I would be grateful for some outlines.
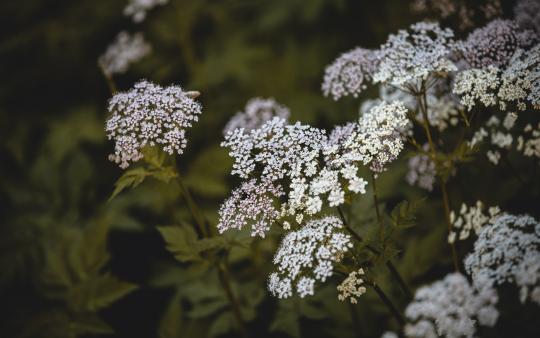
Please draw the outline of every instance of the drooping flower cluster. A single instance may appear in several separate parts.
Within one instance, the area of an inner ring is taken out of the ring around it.
[[[356,48],[339,56],[333,63],[326,67],[322,86],[322,90],[325,96],[331,96],[336,100],[342,97],[350,95],[357,97],[367,87],[366,82],[371,81],[374,74],[380,61],[378,51],[361,48]]]
[[[127,31],[123,31],[118,34],[113,43],[109,46],[104,54],[98,58],[98,63],[104,72],[110,75],[121,73],[125,73],[128,69],[130,65],[140,60],[151,52],[151,47],[144,39],[142,33],[137,33],[131,36]]]
[[[476,205],[468,207],[465,203],[462,204],[458,215],[452,210],[450,214],[450,221],[452,225],[452,230],[449,235],[448,238],[449,243],[454,243],[456,239],[461,240],[468,239],[472,230],[478,236],[487,223],[493,223],[497,217],[501,215],[501,211],[498,206],[490,207],[488,208],[487,213],[484,213],[485,206],[481,201],[477,201]]]
[[[123,11],[125,16],[130,16],[135,23],[139,23],[143,21],[146,17],[146,13],[153,8],[157,6],[167,4],[170,0],[129,0],[129,2],[126,6]]]
[[[436,165],[427,154],[430,145],[426,144],[422,147],[425,153],[420,153],[410,158],[408,162],[408,172],[406,176],[406,179],[409,184],[413,186],[417,186],[421,188],[429,191],[433,191],[433,186],[435,182],[436,176]]]
[[[520,288],[520,299],[523,303],[528,299],[540,304],[540,223],[528,215],[517,216],[513,215],[503,215],[498,217],[490,224],[484,227],[474,245],[474,251],[468,255],[464,262],[466,271],[472,276],[474,285],[479,289],[507,283],[511,283]]]
[[[449,338],[474,337],[477,325],[492,327],[497,321],[499,314],[495,306],[498,301],[498,296],[496,290],[487,287],[476,291],[469,283],[465,277],[459,273],[453,273],[448,275],[442,280],[437,281],[430,285],[419,288],[416,292],[414,299],[404,311],[408,322],[403,330],[407,338],[430,338],[445,337]]]
[[[330,161],[331,166],[341,167],[358,162],[368,167],[375,172],[381,172],[385,170],[387,164],[396,159],[403,148],[403,135],[407,133],[406,129],[410,126],[407,117],[407,110],[403,104],[399,101],[388,103],[383,101],[369,110],[360,117],[357,124],[354,129],[342,144],[343,154]]]
[[[430,14],[437,18],[452,20],[453,19],[457,21],[457,25],[460,30],[465,30],[473,26],[476,18],[487,20],[500,15],[502,11],[500,0],[477,0],[473,2],[472,1],[454,0],[414,0],[411,7],[412,7],[413,11],[424,14]]]
[[[288,298],[295,292],[301,297],[314,294],[314,285],[316,281],[324,281],[333,274],[333,267],[335,263],[341,261],[344,255],[352,246],[351,237],[342,231],[343,225],[339,218],[332,216],[328,216],[320,219],[312,220],[298,230],[289,232],[283,239],[272,261],[277,265],[277,271],[269,275],[268,289],[275,296],[282,298]]]
[[[402,86],[408,84],[417,84],[419,81],[427,79],[429,75],[437,73],[446,73],[458,70],[450,59],[450,55],[455,48],[454,35],[451,29],[443,29],[436,23],[419,22],[410,26],[409,30],[400,30],[397,34],[391,35],[386,43],[380,48],[380,55],[381,61],[377,71],[373,77],[374,83],[386,83],[398,86]]]
[[[524,111],[529,105],[539,110],[540,104],[540,44],[536,44],[538,45],[527,51],[520,49],[516,51],[508,63],[508,67],[501,69],[494,66],[490,66],[486,68],[466,70],[457,74],[454,85],[453,92],[461,97],[461,103],[470,110],[479,102],[487,107],[498,105],[501,110],[505,111],[515,109],[519,111]]]
[[[130,91],[116,94],[109,102],[108,110],[112,114],[106,124],[106,132],[109,140],[115,140],[115,152],[108,157],[125,169],[133,162],[140,160],[143,156],[141,149],[146,146],[157,146],[169,154],[181,154],[187,143],[185,132],[186,128],[191,127],[201,113],[201,105],[194,100],[189,92],[184,92],[181,87],[177,86],[162,87],[147,81],[139,81]]]
[[[224,135],[236,129],[241,128],[246,132],[259,128],[265,123],[275,117],[279,117],[286,120],[290,117],[290,112],[288,108],[278,103],[272,98],[267,99],[259,98],[251,98],[246,105],[244,111],[236,113],[228,122],[224,129]]]
[[[487,24],[487,25],[472,32],[465,41],[462,42],[459,49],[463,58],[467,63],[470,68],[484,68],[489,66],[500,67],[506,66],[514,54],[519,49],[524,49],[529,48],[539,41],[536,33],[530,30],[522,30],[515,22],[510,20],[496,19]]]
[[[364,269],[360,269],[350,273],[346,278],[341,284],[337,286],[338,295],[338,299],[341,301],[350,300],[351,304],[356,304],[359,297],[367,291],[362,278],[364,274]]]
[[[536,0],[517,0],[516,4],[514,8],[514,18],[519,26],[525,29],[532,29],[540,34],[540,2]]]
[[[238,188],[233,191],[231,196],[224,202],[219,211],[219,221],[217,228],[220,233],[228,229],[240,229],[249,222],[252,228],[252,236],[258,235],[264,237],[270,226],[280,215],[279,211],[274,204],[274,199],[284,195],[280,186],[276,186],[271,182],[263,182],[259,183],[255,178],[245,182]]]

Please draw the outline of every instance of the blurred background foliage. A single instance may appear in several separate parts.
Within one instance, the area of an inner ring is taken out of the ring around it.
[[[151,179],[109,200],[121,171],[106,158],[113,146],[105,139],[106,104],[110,94],[96,60],[120,30],[142,31],[153,48],[152,54],[115,79],[121,91],[129,88],[142,77],[164,85],[179,84],[187,89],[200,91],[204,112],[199,123],[189,131],[189,150],[177,160],[179,167],[207,218],[215,224],[218,206],[236,183],[228,173],[232,162],[220,146],[223,125],[252,96],[272,97],[291,108],[293,119],[328,129],[357,117],[359,99],[336,102],[321,95],[320,86],[325,66],[343,52],[356,46],[377,47],[386,40],[387,35],[417,20],[406,1],[306,0],[200,0],[194,1],[170,0],[170,4],[153,9],[142,25],[136,25],[121,14],[127,0],[90,0],[68,1],[25,0],[0,2],[0,68],[3,80],[0,86],[0,176],[0,337],[63,337],[111,335],[117,337],[174,337],[237,336],[234,319],[215,268],[201,262],[206,255],[219,258],[227,247],[233,286],[252,337],[378,336],[385,330],[396,326],[376,296],[368,292],[354,309],[337,300],[334,280],[321,287],[314,298],[279,301],[268,296],[265,285],[279,233],[254,241],[244,232],[227,234],[222,242],[202,248],[186,230],[190,215],[176,187]],[[388,212],[402,200],[422,201],[417,226],[393,236],[397,264],[407,281],[415,287],[439,277],[452,270],[438,192],[426,194],[404,183],[407,159],[402,156],[380,180],[380,196]],[[451,179],[452,201],[494,201],[514,212],[537,210],[537,201],[526,196],[538,196],[537,182],[526,192],[507,170],[475,162],[467,174]],[[371,200],[359,198],[347,212],[358,232],[369,234],[374,215]],[[407,301],[382,272],[379,282],[403,309]],[[505,328],[509,332],[535,315],[522,310]],[[171,230],[190,250],[166,244],[161,235]],[[497,328],[487,336],[505,336]],[[374,89],[365,95],[376,96]]]

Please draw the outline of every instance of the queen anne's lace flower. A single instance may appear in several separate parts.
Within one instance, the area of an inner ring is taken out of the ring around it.
[[[251,130],[260,128],[263,124],[275,117],[279,117],[286,120],[290,117],[290,112],[288,108],[278,103],[272,98],[267,99],[259,98],[251,98],[246,105],[244,111],[236,113],[227,124],[224,129],[224,135],[236,129],[240,128],[247,132],[251,131]]]
[[[331,165],[340,167],[358,162],[369,167],[372,171],[379,172],[384,171],[387,164],[396,159],[403,148],[403,137],[409,124],[407,117],[407,110],[401,102],[396,102],[390,103],[382,102],[360,117],[357,124],[354,129],[346,139],[341,146],[343,154],[330,161]]]
[[[417,186],[421,188],[429,191],[433,191],[433,187],[436,177],[436,167],[434,162],[426,154],[429,149],[429,145],[425,144],[423,148],[426,153],[421,153],[418,154],[410,158],[408,162],[408,172],[406,176],[406,179],[409,184],[413,186]]]
[[[230,197],[224,202],[219,211],[220,220],[217,226],[219,232],[221,233],[229,229],[240,229],[247,225],[248,221],[251,223],[253,236],[257,235],[264,237],[271,224],[281,215],[274,205],[274,199],[283,195],[281,187],[268,182],[259,183],[256,179],[252,179],[243,183],[239,188],[235,189]]]
[[[133,21],[137,23],[143,22],[146,17],[146,13],[153,8],[157,6],[167,4],[169,0],[129,0],[128,5],[124,9],[124,16],[131,16]]]
[[[109,46],[104,54],[98,58],[98,63],[104,72],[110,75],[120,73],[125,73],[128,69],[130,65],[140,60],[151,52],[151,47],[144,39],[142,33],[137,33],[131,36],[127,31],[122,31],[117,36],[113,43]]]
[[[519,287],[521,301],[525,302],[529,297],[540,305],[540,300],[536,296],[540,291],[540,223],[528,215],[517,216],[513,215],[503,215],[496,218],[492,223],[484,227],[474,245],[474,251],[468,255],[464,262],[466,271],[472,276],[474,285],[479,289],[507,283],[512,283]]]
[[[340,285],[337,286],[338,296],[338,300],[343,301],[349,299],[352,304],[356,304],[359,297],[367,291],[364,285],[364,281],[362,277],[364,273],[363,269],[359,269],[359,270],[351,272]]]
[[[178,86],[162,87],[146,81],[140,81],[130,91],[116,94],[109,102],[108,110],[113,115],[107,120],[106,127],[107,138],[115,141],[115,152],[108,157],[124,169],[128,167],[130,163],[140,160],[143,156],[141,149],[146,146],[157,146],[169,154],[181,154],[188,143],[185,134],[185,129],[191,127],[201,113],[201,105],[192,99],[190,94],[185,92]]]
[[[379,62],[379,56],[378,51],[361,48],[357,48],[343,54],[339,57],[330,65],[326,67],[324,78],[322,86],[322,90],[325,96],[331,96],[336,100],[347,95],[358,96],[362,90],[366,89],[366,82],[371,81],[372,77],[376,70]]]
[[[449,57],[455,46],[453,38],[455,34],[449,29],[443,29],[436,23],[419,22],[411,26],[409,31],[405,30],[400,30],[396,35],[390,35],[389,39],[381,48],[380,54],[381,62],[376,73],[373,77],[374,82],[389,83],[398,86],[402,86],[409,83],[415,84],[422,80],[426,80],[429,75],[437,73],[445,73],[458,70]]]
[[[459,49],[463,58],[471,68],[484,68],[490,66],[501,67],[506,66],[514,54],[519,49],[523,49],[530,48],[538,39],[536,33],[530,30],[522,30],[514,21],[499,19],[495,19],[482,28],[477,29],[471,33],[465,41],[461,43]]]
[[[483,213],[485,208],[481,201],[477,201],[475,206],[468,207],[467,205],[463,203],[458,215],[452,210],[450,214],[450,221],[452,225],[452,230],[449,235],[448,239],[449,243],[453,243],[456,239],[463,240],[467,239],[472,231],[478,236],[486,224],[494,222],[496,218],[501,215],[501,209],[497,206],[488,208],[487,213]]]
[[[516,4],[514,8],[514,18],[520,27],[527,29],[532,29],[539,33],[540,33],[540,2],[537,0],[517,0]]]
[[[498,301],[497,291],[487,287],[477,291],[472,287],[464,276],[458,273],[453,273],[446,276],[443,280],[437,281],[430,285],[419,288],[416,292],[414,299],[405,310],[405,315],[409,323],[404,328],[406,336],[412,338],[429,338],[446,337],[450,338],[473,337],[476,330],[476,324],[491,327],[495,325],[499,314],[495,306]]]
[[[526,110],[529,104],[536,109],[540,109],[540,44],[537,45],[529,51],[517,50],[509,62],[507,67],[502,70],[493,66],[481,69],[472,69],[461,72],[457,74],[454,85],[453,92],[461,97],[461,101],[469,110],[473,108],[478,101],[485,106],[493,106],[497,104],[501,110],[505,111],[515,109],[521,111]]]
[[[338,217],[330,216],[311,221],[298,230],[289,232],[282,241],[272,261],[277,265],[277,272],[272,273],[269,278],[268,287],[269,291],[275,296],[282,298],[290,297],[296,291],[302,297],[313,294],[315,281],[323,282],[333,274],[333,265],[341,260],[344,255],[352,246],[350,236],[342,231],[343,224]]]

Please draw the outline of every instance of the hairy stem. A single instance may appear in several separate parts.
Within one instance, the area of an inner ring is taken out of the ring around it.
[[[242,338],[247,338],[249,337],[242,314],[240,310],[240,306],[238,301],[234,295],[231,287],[231,283],[228,269],[226,263],[218,263],[218,268],[219,278],[222,285],[226,293],[228,299],[232,308],[234,316],[241,334]]]
[[[384,292],[376,283],[373,282],[369,284],[375,291],[379,297],[387,307],[388,308],[390,312],[398,322],[401,327],[405,324],[405,321],[399,310],[395,306]]]
[[[408,299],[412,299],[412,293],[402,277],[399,272],[391,261],[392,260],[388,260],[385,264],[390,273],[396,281],[400,287],[407,297]],[[346,230],[359,242],[364,242],[363,238],[350,227],[343,213],[342,209],[338,205],[337,209]],[[371,252],[376,255],[381,255],[381,252],[377,249],[369,244],[366,244],[366,248]]]
[[[426,92],[425,87],[423,84],[422,92],[418,99],[420,108],[423,118],[423,125],[428,141],[432,160],[434,161],[438,172],[439,170],[439,165],[437,162],[436,151],[430,129],[430,124],[428,118],[428,110]],[[443,201],[445,216],[445,220],[447,224],[449,233],[452,231],[452,225],[450,221],[450,215],[449,200],[447,191],[446,187],[446,183],[440,174],[438,173]],[[450,245],[453,263],[455,270],[459,272],[459,265],[457,257],[457,253],[455,247],[455,243],[450,243]]]

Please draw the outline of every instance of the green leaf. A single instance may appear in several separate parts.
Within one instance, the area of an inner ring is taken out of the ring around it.
[[[115,184],[115,188],[109,200],[113,199],[117,195],[124,190],[130,188],[134,188],[141,184],[147,176],[151,175],[145,168],[141,167],[136,168],[130,169],[124,172],[122,176],[119,178]]]
[[[183,324],[182,317],[182,309],[180,297],[179,297],[178,292],[171,300],[168,306],[159,323],[158,332],[158,338],[178,338],[182,336],[182,328]]]
[[[191,226],[163,226],[157,228],[166,242],[166,247],[168,251],[172,253],[177,260],[181,262],[187,262],[199,260],[201,259],[199,252],[193,250],[195,243],[197,240],[197,235]]]
[[[189,312],[189,317],[194,319],[207,317],[228,306],[229,304],[228,300],[224,297],[220,297],[222,298],[217,298],[211,299],[207,301],[194,304],[192,309]]]
[[[219,315],[216,319],[212,321],[208,334],[209,337],[215,337],[235,330],[235,319],[231,311],[225,311]]]
[[[94,277],[76,285],[70,289],[67,300],[68,302],[68,306],[76,311],[96,311],[106,307],[138,288],[138,286],[134,284],[120,280],[113,275],[105,275]]]
[[[114,330],[96,314],[81,314],[72,319],[69,325],[71,330],[75,331],[77,335],[82,334],[113,334]]]
[[[300,337],[300,333],[299,314],[295,305],[295,299],[288,299],[286,300],[281,300],[278,304],[278,309],[275,317],[270,326],[270,331],[277,331],[282,332],[286,334],[291,337],[298,338]]]
[[[422,204],[425,199],[420,199],[408,202],[410,201],[405,200],[401,202],[392,210],[391,215],[391,221],[393,225],[397,228],[405,229],[414,226],[416,223],[416,213]]]

